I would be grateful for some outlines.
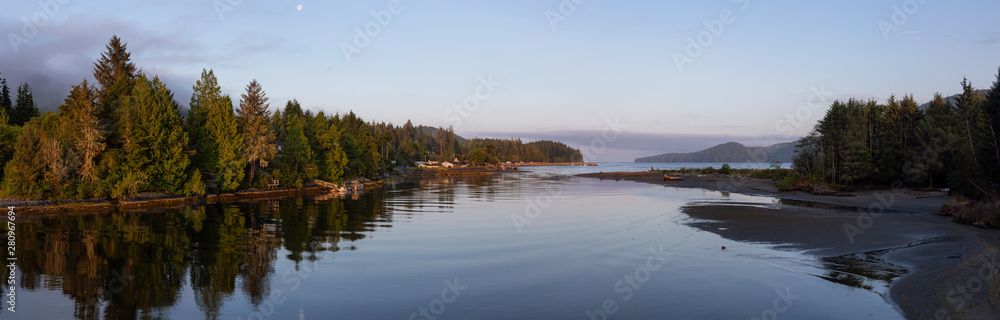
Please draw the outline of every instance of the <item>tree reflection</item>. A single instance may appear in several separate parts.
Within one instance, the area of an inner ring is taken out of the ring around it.
[[[294,262],[297,268],[302,261],[323,260],[323,253],[358,249],[354,242],[370,237],[377,229],[390,227],[394,218],[392,207],[385,200],[391,195],[407,197],[397,207],[417,207],[436,206],[450,211],[453,207],[456,179],[448,178],[361,194],[356,201],[334,197],[296,198],[258,202],[187,208],[171,211],[31,218],[18,218],[18,268],[21,273],[21,288],[31,290],[59,291],[74,301],[74,316],[79,319],[102,319],[170,318],[170,310],[180,301],[186,285],[190,286],[197,307],[206,319],[219,319],[224,306],[238,296],[246,296],[247,303],[258,309],[269,299],[278,256]],[[465,185],[479,199],[490,199],[497,189],[486,184],[489,180],[475,179]]]

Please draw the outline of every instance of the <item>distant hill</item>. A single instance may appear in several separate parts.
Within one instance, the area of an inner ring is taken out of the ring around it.
[[[418,129],[425,134],[432,137],[435,137],[440,129],[438,128],[427,126],[419,125]],[[456,140],[460,143],[465,143],[470,140],[456,134],[455,136]]]
[[[948,96],[943,98],[944,102],[951,105],[955,105],[957,102],[957,98],[962,95],[961,93]],[[918,106],[919,110],[926,110],[927,106],[928,108],[933,101],[932,100]],[[985,97],[989,90],[987,89],[983,89],[979,90],[976,90],[977,92]]]
[[[742,144],[735,142],[727,142],[702,151],[687,153],[668,153],[655,156],[634,159],[636,163],[656,163],[683,162],[704,163],[708,162],[715,163],[737,163],[760,162],[771,162],[775,161],[784,162],[791,162],[796,142],[790,142],[772,145],[765,147],[747,147]]]

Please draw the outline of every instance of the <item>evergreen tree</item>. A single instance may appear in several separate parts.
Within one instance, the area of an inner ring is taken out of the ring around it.
[[[943,170],[947,153],[948,141],[952,140],[945,126],[952,122],[951,107],[944,100],[940,93],[936,93],[932,101],[925,110],[925,114],[914,128],[914,147],[907,152],[907,162],[904,167],[908,180],[915,183],[927,181],[928,187],[934,187],[934,177],[943,175]]]
[[[319,179],[338,183],[343,181],[343,168],[347,165],[348,161],[347,156],[340,145],[340,138],[341,134],[337,127],[332,123],[327,123],[326,116],[320,111],[311,121],[311,134],[310,141],[313,142],[313,151],[315,155],[315,162],[318,170],[317,175]]]
[[[17,96],[16,103],[10,115],[10,122],[15,125],[21,126],[32,118],[39,116],[39,111],[34,101],[30,86],[26,83],[22,83],[17,90]]]
[[[245,161],[243,154],[244,141],[239,132],[239,122],[233,110],[233,102],[229,96],[223,96],[221,100],[210,109],[208,115],[208,121],[209,133],[216,147],[216,162],[214,166],[217,170],[216,177],[221,190],[226,191],[234,190],[238,187],[244,176]]]
[[[78,173],[83,182],[92,184],[98,181],[96,166],[98,158],[105,148],[105,133],[100,130],[98,115],[100,111],[97,102],[97,94],[85,79],[83,82],[75,86],[60,107],[60,115],[64,123],[63,127],[67,130],[68,139],[75,151],[75,155],[79,157],[79,164]]]
[[[13,111],[13,104],[11,99],[10,90],[7,83],[6,79],[0,78],[0,113],[2,113],[4,118],[2,122],[0,122],[0,125],[7,124]]]
[[[4,181],[5,174],[3,169],[9,161],[13,158],[15,151],[15,147],[20,135],[21,128],[16,126],[0,123],[0,182]],[[2,183],[0,183],[0,187],[2,187]]]
[[[954,108],[958,126],[952,126],[955,138],[949,164],[948,183],[950,188],[962,195],[975,199],[979,199],[991,192],[991,187],[982,179],[984,171],[979,162],[976,144],[979,140],[977,134],[987,126],[986,118],[982,109],[985,101],[981,95],[973,89],[972,85],[964,78],[962,84],[963,92],[956,100],[956,104]]]
[[[5,188],[9,194],[21,196],[28,198],[41,199],[49,189],[44,179],[45,163],[39,155],[42,149],[44,132],[40,118],[36,118],[23,126],[14,147],[14,152],[10,161],[6,163],[4,178]]]
[[[980,160],[986,175],[993,186],[1000,182],[1000,70],[998,68],[997,77],[992,86],[987,92],[983,104],[983,109],[988,118],[985,122],[982,134],[982,138],[980,156]]]
[[[145,75],[140,75],[133,91],[123,102],[122,129],[124,160],[123,165],[130,170],[145,173],[146,179],[139,184],[139,190],[163,191],[176,194],[192,194],[204,189],[204,185],[199,185],[200,175],[187,173],[189,163],[188,154],[185,150],[189,140],[184,132],[177,102],[173,100],[173,95],[157,77],[149,81]]]
[[[120,100],[125,98],[131,91],[134,80],[138,75],[137,68],[130,58],[131,54],[127,49],[127,44],[122,42],[118,36],[114,35],[106,46],[106,52],[101,53],[100,59],[94,63],[93,75],[97,82],[97,89],[98,101],[102,108],[100,118],[116,119]]]
[[[259,83],[254,79],[246,87],[246,92],[241,97],[240,106],[238,110],[238,116],[242,129],[242,134],[245,148],[244,152],[245,158],[251,165],[250,181],[254,181],[256,167],[265,168],[276,153],[275,134],[270,126],[271,122],[266,95]]]
[[[795,147],[795,155],[793,159],[793,168],[800,174],[809,177],[815,177],[819,178],[824,176],[822,162],[823,158],[821,142],[821,138],[815,130],[808,135],[799,139]]]
[[[187,132],[190,140],[190,148],[196,151],[191,160],[193,166],[203,172],[211,174],[217,171],[218,158],[217,143],[210,133],[211,129],[207,119],[210,110],[217,107],[221,102],[221,90],[213,71],[203,69],[200,80],[197,81],[193,88],[186,125]]]
[[[314,178],[316,169],[312,161],[311,156],[312,152],[305,134],[305,125],[302,117],[292,113],[288,119],[287,130],[280,155],[280,166],[283,174],[282,183],[289,186],[301,187],[304,181]]]

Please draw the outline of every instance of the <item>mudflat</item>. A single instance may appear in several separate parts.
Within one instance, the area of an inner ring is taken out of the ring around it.
[[[778,249],[800,251],[819,257],[831,272],[825,278],[835,282],[863,288],[872,280],[889,282],[888,298],[908,319],[995,319],[1000,311],[1000,230],[988,230],[951,222],[950,218],[933,215],[948,198],[943,192],[927,192],[900,188],[852,192],[853,196],[824,196],[798,192],[781,192],[770,181],[717,175],[685,176],[683,180],[664,180],[663,174],[646,172],[611,172],[579,175],[585,177],[657,184],[680,188],[701,188],[710,190],[769,196],[781,199],[780,204],[769,206],[746,203],[692,203],[682,209],[690,217],[685,224],[736,241],[772,244]]]

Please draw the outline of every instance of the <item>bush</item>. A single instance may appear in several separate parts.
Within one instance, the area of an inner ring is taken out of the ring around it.
[[[1000,229],[1000,202],[995,201],[975,202],[962,198],[958,198],[944,204],[938,214],[945,216],[953,216],[955,222],[972,225],[981,228]]]
[[[710,166],[701,170],[700,171],[701,174],[714,174],[718,172],[717,170]]]
[[[731,175],[732,173],[732,169],[730,165],[728,164],[723,164],[721,168],[720,168],[718,172],[721,174],[726,175]]]
[[[776,187],[782,191],[793,191],[799,189],[799,177],[795,174],[790,171]]]

